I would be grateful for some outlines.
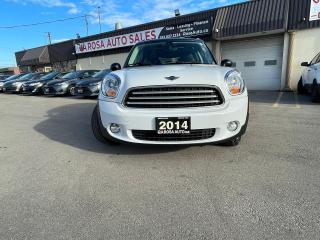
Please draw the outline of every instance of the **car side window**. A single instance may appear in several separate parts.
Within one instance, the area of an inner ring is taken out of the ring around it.
[[[90,77],[94,75],[94,74],[98,72],[99,71],[89,71],[84,73],[84,77]]]
[[[316,64],[320,63],[320,54],[319,52],[318,57],[316,63]]]
[[[84,78],[89,77],[91,76],[90,72],[85,72],[83,75]]]
[[[320,53],[318,54],[314,57],[310,63],[310,65],[313,65],[319,62],[320,58]]]

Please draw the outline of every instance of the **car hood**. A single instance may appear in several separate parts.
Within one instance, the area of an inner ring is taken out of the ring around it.
[[[41,83],[45,82],[45,80],[41,80],[39,79],[37,80],[31,80],[24,83],[26,85],[34,83],[42,82]]]
[[[75,78],[77,79],[64,79],[52,80],[48,82],[47,81],[47,85],[54,85],[60,83],[66,82],[71,83],[75,82],[79,79]]]
[[[232,68],[222,67],[218,65],[209,65],[185,64],[181,65],[152,66],[140,67],[125,68],[119,71],[111,72],[118,76],[121,80],[120,93],[116,100],[119,103],[124,96],[126,91],[125,90],[130,88],[139,87],[159,85],[212,85],[216,86],[225,92],[227,91],[227,87],[225,83],[225,74],[234,69]],[[176,79],[172,80],[166,78],[172,76],[176,77]]]
[[[11,81],[6,81],[4,85],[7,86],[11,85],[16,82],[21,82],[21,83],[24,81],[14,80],[9,80]]]
[[[77,85],[88,85],[88,84],[101,82],[103,78],[86,78],[88,79],[84,79],[82,80],[77,82]]]

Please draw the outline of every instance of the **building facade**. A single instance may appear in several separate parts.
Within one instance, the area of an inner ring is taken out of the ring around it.
[[[65,61],[76,65],[76,69],[102,69],[109,68],[112,63],[117,62],[123,64],[130,50],[135,43],[154,39],[174,37],[190,37],[203,39],[213,52],[219,62],[223,59],[231,59],[236,67],[242,74],[249,90],[281,90],[290,89],[295,90],[304,68],[299,65],[304,61],[310,61],[320,50],[320,45],[317,40],[320,36],[320,14],[315,14],[314,10],[319,9],[314,0],[254,0],[228,6],[162,20],[122,29],[103,33],[74,40],[72,49],[65,57],[61,57],[62,53],[57,45],[57,57],[49,60],[60,64]],[[56,67],[51,61],[51,66]]]
[[[68,71],[76,69],[76,57],[74,51],[74,44],[75,46],[74,40],[70,40],[59,43],[39,47],[21,51],[15,53],[16,57],[17,66],[23,71],[36,71],[45,72],[50,71],[54,69],[62,71]]]

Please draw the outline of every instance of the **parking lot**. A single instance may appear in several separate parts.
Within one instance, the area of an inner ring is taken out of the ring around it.
[[[107,146],[98,142],[91,133],[90,118],[96,101],[91,99],[48,97],[31,97],[0,93],[0,239],[209,239],[318,239],[320,232],[320,106],[309,102],[309,98],[292,93],[266,92],[251,92],[250,120],[247,133],[239,146],[232,148],[211,145],[186,147],[169,146],[139,146],[131,145]]]

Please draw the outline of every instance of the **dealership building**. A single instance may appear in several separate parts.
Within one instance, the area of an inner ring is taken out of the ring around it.
[[[202,39],[213,52],[218,62],[224,59],[231,59],[236,67],[242,74],[249,90],[295,90],[304,68],[299,65],[304,61],[310,61],[320,50],[320,3],[315,0],[253,0],[247,2],[171,18],[94,35],[64,42],[22,51],[16,53],[17,64],[20,68],[35,70],[53,69],[66,70],[102,69],[109,68],[112,63],[117,62],[123,65],[130,50],[135,43],[155,39],[178,37],[189,37]]]

